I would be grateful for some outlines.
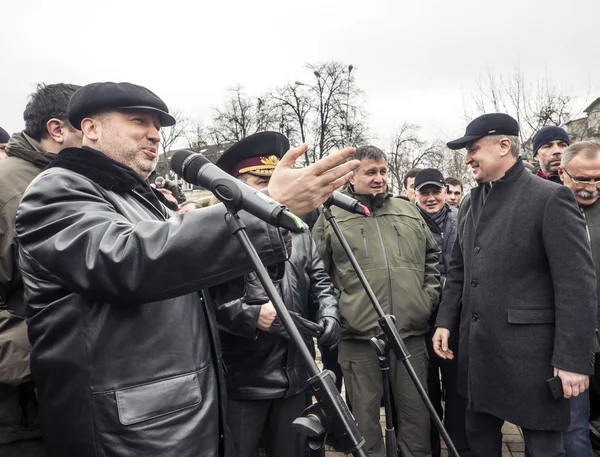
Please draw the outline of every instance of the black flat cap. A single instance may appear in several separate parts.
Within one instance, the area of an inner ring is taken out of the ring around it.
[[[227,149],[216,162],[217,166],[232,176],[237,177],[242,174],[247,173],[257,176],[263,176],[270,177],[281,157],[288,151],[290,146],[289,141],[284,135],[276,132],[260,132],[244,138]]]
[[[509,115],[501,113],[492,113],[480,116],[469,123],[466,129],[465,135],[463,137],[447,143],[447,147],[454,150],[465,148],[468,143],[490,135],[502,135],[519,136],[519,126],[517,121]]]
[[[142,109],[154,111],[158,114],[161,126],[173,126],[176,122],[175,118],[169,114],[167,105],[155,94],[144,87],[125,82],[121,83],[105,82],[88,84],[80,88],[71,96],[68,107],[68,119],[73,126],[80,131],[82,119],[101,111],[113,109]]]

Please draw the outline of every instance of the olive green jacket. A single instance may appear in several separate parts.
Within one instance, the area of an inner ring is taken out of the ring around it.
[[[353,193],[351,186],[347,186],[343,192],[357,199],[371,210],[370,217],[350,213],[338,208],[332,208],[332,212],[368,281],[384,311],[395,316],[397,327],[402,337],[424,334],[429,328],[428,321],[439,300],[441,291],[438,267],[440,251],[430,231],[417,210],[411,203],[384,193],[374,196]],[[370,301],[328,221],[321,214],[313,229],[313,235],[320,253],[338,291],[343,339],[369,339],[380,334],[377,317]]]

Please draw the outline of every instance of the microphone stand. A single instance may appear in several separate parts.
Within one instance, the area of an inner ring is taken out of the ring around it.
[[[452,457],[460,457],[443,424],[436,412],[409,359],[410,355],[396,327],[394,316],[384,314],[383,310],[361,269],[352,251],[340,229],[335,217],[328,206],[321,205],[321,208],[325,218],[330,224],[374,308],[379,318],[378,322],[383,332],[379,337],[371,339],[371,344],[377,351],[384,384],[384,402],[386,418],[386,457],[394,456],[396,452],[396,442],[394,430],[391,421],[391,403],[388,380],[389,370],[389,351],[393,351],[398,361],[402,362],[429,412],[431,417],[444,440]]]
[[[233,201],[228,201],[225,205],[227,209],[225,220],[230,230],[237,238],[248,257],[251,261],[262,284],[289,335],[291,341],[299,351],[307,366],[311,376],[308,382],[318,402],[305,409],[302,416],[294,421],[293,425],[298,432],[307,436],[311,457],[324,457],[325,453],[324,446],[328,432],[332,434],[341,448],[346,454],[350,453],[356,457],[367,457],[362,447],[365,441],[354,418],[349,411],[335,385],[335,380],[332,372],[328,370],[320,372],[316,364],[275,287],[256,250],[249,239],[244,222],[240,218],[237,213],[235,207],[237,200],[234,193]]]

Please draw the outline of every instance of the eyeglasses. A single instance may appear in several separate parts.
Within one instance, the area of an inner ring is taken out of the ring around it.
[[[567,168],[563,168],[563,170],[570,178],[576,186],[582,187],[586,187],[593,184],[594,185],[596,189],[600,189],[600,177],[580,179],[576,179],[565,169]]]

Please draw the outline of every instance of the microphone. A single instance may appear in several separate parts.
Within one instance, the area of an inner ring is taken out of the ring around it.
[[[201,154],[196,153],[186,150],[179,150],[174,153],[171,159],[171,169],[185,181],[211,190],[216,197],[229,208],[236,212],[242,209],[271,225],[284,228],[295,233],[300,233],[304,231],[304,224],[301,219],[292,213],[284,206],[270,198],[265,194],[252,188],[243,182],[231,176],[213,164]]]
[[[366,206],[362,204],[357,200],[348,196],[337,191],[334,191],[332,195],[324,204],[326,206],[336,206],[354,214],[360,214],[366,216],[370,216],[370,210]]]

